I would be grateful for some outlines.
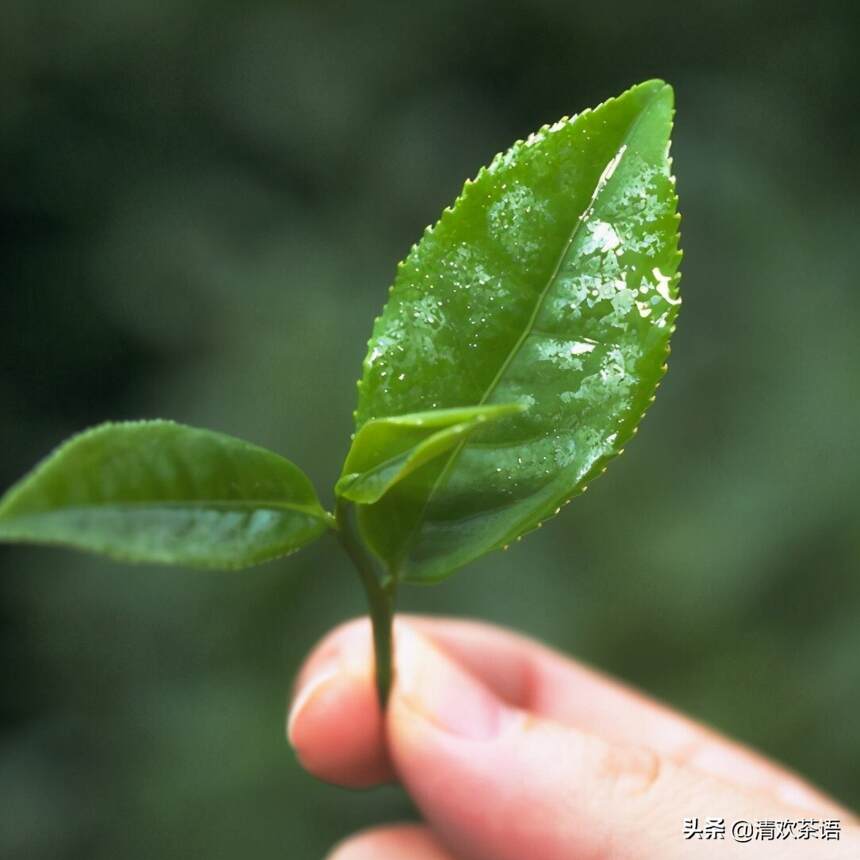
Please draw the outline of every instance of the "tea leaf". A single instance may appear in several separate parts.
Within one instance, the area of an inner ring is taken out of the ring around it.
[[[128,561],[176,564],[206,568],[240,568],[290,553],[318,537],[330,526],[331,517],[321,508],[309,480],[294,464],[276,454],[230,436],[159,420],[101,425],[67,441],[0,499],[0,541],[62,544]]]
[[[344,465],[343,473],[335,488],[337,493],[350,501],[367,504],[375,503],[394,485],[428,462],[453,448],[485,423],[524,410],[522,406],[514,404],[439,410],[371,420],[362,426],[355,438]]]
[[[400,264],[388,304],[375,324],[360,384],[356,421],[359,431],[373,419],[471,404],[522,403],[529,410],[486,427],[393,485],[375,504],[359,506],[358,519],[363,538],[399,580],[429,582],[532,529],[583,488],[628,441],[647,408],[661,377],[678,308],[678,215],[668,152],[673,110],[672,88],[660,81],[648,81],[595,109],[546,127],[492,160]]]

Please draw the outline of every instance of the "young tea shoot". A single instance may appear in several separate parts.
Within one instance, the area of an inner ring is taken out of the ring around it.
[[[239,569],[289,554],[332,531],[356,566],[368,596],[374,634],[377,686],[384,707],[392,679],[392,621],[397,590],[402,584],[431,584],[535,528],[586,487],[631,438],[653,398],[663,373],[679,304],[679,220],[669,150],[674,105],[671,86],[653,79],[572,118],[542,128],[483,167],[399,265],[386,307],[375,321],[360,379],[353,440],[336,487],[334,513],[326,512],[305,473],[284,457],[228,435],[160,420],[104,424],[70,439],[0,498],[0,541],[65,545],[122,560],[217,569]]]

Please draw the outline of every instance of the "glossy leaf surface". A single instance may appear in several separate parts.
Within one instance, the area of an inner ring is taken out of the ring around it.
[[[438,410],[372,420],[364,424],[356,436],[344,465],[343,474],[335,487],[338,495],[357,503],[369,504],[377,502],[391,487],[440,455],[452,449],[485,423],[521,411],[524,407],[514,404]]]
[[[388,304],[374,326],[359,388],[357,428],[376,418],[472,404],[521,403],[527,411],[492,424],[398,483],[375,504],[360,506],[359,521],[364,540],[401,580],[430,582],[536,526],[586,485],[630,438],[652,398],[662,373],[678,307],[678,215],[668,152],[673,110],[672,88],[651,80],[592,110],[546,127],[499,156],[466,185],[461,196],[400,265]]]
[[[70,439],[0,499],[0,541],[62,544],[128,561],[169,563],[208,568],[239,568],[287,554],[315,539],[329,527],[330,517],[320,506],[309,480],[294,464],[276,454],[230,436],[164,421],[105,424]]]

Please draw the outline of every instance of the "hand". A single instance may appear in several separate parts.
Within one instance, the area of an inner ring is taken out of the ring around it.
[[[356,835],[337,847],[328,860],[670,860],[695,857],[860,858],[860,827],[849,812],[784,768],[628,688],[533,641],[487,625],[465,621],[404,617],[395,624],[396,680],[384,721],[376,699],[368,622],[352,622],[334,631],[316,648],[299,675],[287,732],[302,764],[319,778],[350,787],[366,787],[398,779],[410,793],[428,824],[387,826]],[[740,820],[841,820],[840,841],[798,840],[735,842],[731,824]],[[725,818],[725,839],[705,841],[684,838],[684,818]]]

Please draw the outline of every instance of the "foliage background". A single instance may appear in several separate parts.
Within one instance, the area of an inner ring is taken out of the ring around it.
[[[684,305],[670,369],[653,411],[625,457],[560,517],[506,554],[492,555],[436,589],[404,592],[407,608],[478,616],[521,629],[619,675],[805,772],[850,805],[860,805],[860,541],[858,209],[858,29],[851,3],[704,2],[689,4],[530,2],[332,3],[201,0],[6,0],[0,32],[0,485],[7,486],[66,435],[101,420],[160,415],[237,434],[280,450],[306,468],[321,488],[331,487],[348,442],[354,387],[372,318],[383,303],[396,262],[481,163],[542,123],[595,103],[650,75],[675,83],[679,111],[674,148],[683,211]],[[363,611],[361,589],[334,545],[324,542],[285,562],[225,575],[123,567],[57,550],[0,548],[3,680],[0,690],[0,856],[7,858],[319,858],[337,838],[358,827],[411,814],[397,789],[350,795],[303,775],[282,738],[286,690],[302,656],[332,624]]]

